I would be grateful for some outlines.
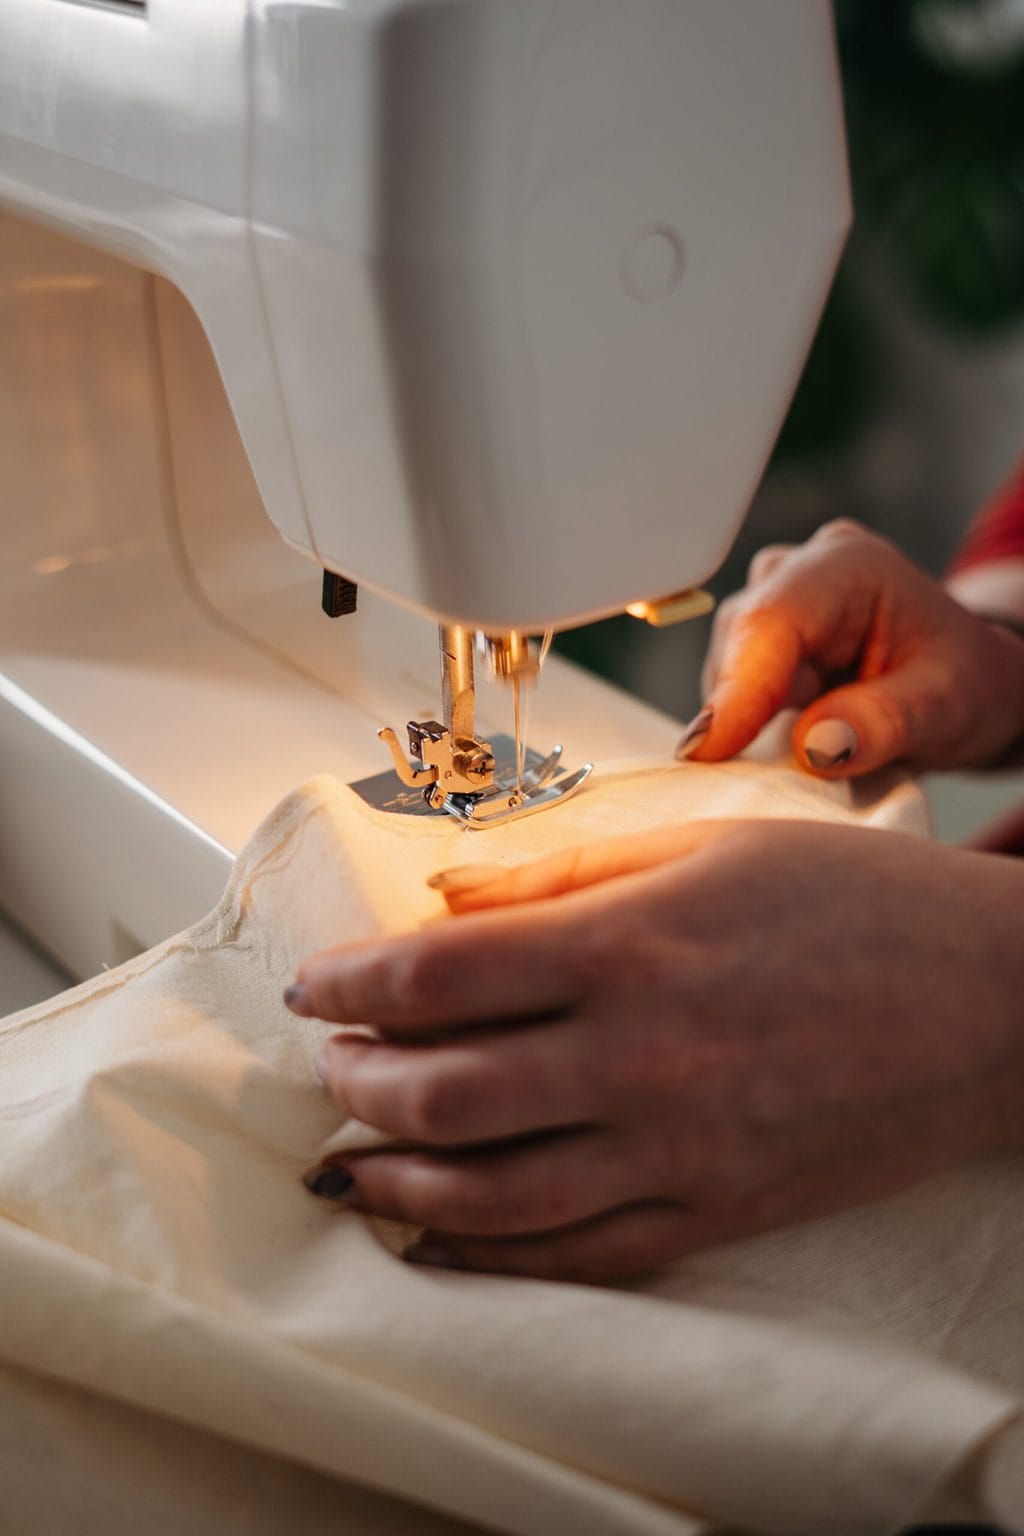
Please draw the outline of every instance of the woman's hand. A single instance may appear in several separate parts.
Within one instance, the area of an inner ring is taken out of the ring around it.
[[[372,1025],[376,1038],[337,1034],[323,1052],[321,1072],[329,1091],[353,1114],[397,1138],[400,1146],[334,1158],[316,1188],[362,1210],[424,1226],[428,1234],[413,1258],[483,1270],[591,1281],[634,1273],[695,1249],[877,1198],[959,1159],[1024,1140],[1024,956],[1019,929],[1024,873],[1014,862],[933,845],[897,834],[806,823],[701,823],[599,844],[477,883],[456,871],[438,881],[459,917],[408,936],[324,952],[306,962],[287,998],[295,1011],[338,1023]]]
[[[774,546],[761,551],[751,565],[747,587],[720,607],[703,676],[707,709],[698,718],[702,731],[698,742],[691,726],[686,754],[707,762],[729,757],[743,749],[782,706],[789,704],[804,709],[793,731],[794,753],[811,771],[830,778],[860,775],[896,759],[920,769],[982,766],[1000,758],[1024,733],[1024,639],[971,613],[884,540],[852,523],[838,522],[826,526],[803,547]]]

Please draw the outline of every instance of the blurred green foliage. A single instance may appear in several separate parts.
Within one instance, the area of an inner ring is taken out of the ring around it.
[[[876,233],[912,301],[940,326],[974,335],[988,335],[1024,320],[1024,8],[1015,0],[837,0],[836,15],[844,85],[852,174],[860,221]]]
[[[913,308],[939,328],[977,342],[1024,324],[1024,4],[1019,0],[836,0],[835,6],[857,227],[856,256],[868,250],[885,266]],[[777,463],[832,456],[851,446],[871,419],[881,393],[877,367],[878,346],[869,311],[860,299],[855,261],[847,258],[840,270],[814,346],[776,450]]]

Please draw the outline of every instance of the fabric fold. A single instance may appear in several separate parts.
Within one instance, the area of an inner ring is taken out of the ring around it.
[[[826,819],[926,833],[920,795],[895,775],[871,787],[817,784],[781,757],[717,768],[649,762],[597,770],[593,785],[559,810],[479,834],[441,820],[388,818],[327,777],[302,786],[270,814],[239,858],[223,900],[207,918],[132,962],[0,1024],[0,1360],[515,1536],[561,1536],[567,1529],[674,1536],[721,1524],[782,1536],[881,1536],[918,1517],[965,1462],[1019,1412],[1024,1391],[1024,1332],[1004,1293],[1024,1267],[1011,1216],[1024,1194],[1021,1160],[968,1168],[874,1207],[686,1260],[628,1288],[581,1287],[419,1270],[401,1263],[367,1220],[312,1198],[300,1178],[322,1149],[377,1134],[342,1118],[312,1070],[326,1026],[287,1014],[280,993],[308,951],[436,920],[444,910],[425,878],[448,863],[514,863],[583,840],[701,817],[744,815]],[[953,1323],[948,1281],[975,1285],[976,1328]],[[971,1201],[987,1223],[988,1251],[974,1257],[971,1220],[949,1221]]]

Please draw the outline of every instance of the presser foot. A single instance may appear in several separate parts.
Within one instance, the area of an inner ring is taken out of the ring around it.
[[[541,811],[569,798],[580,789],[592,771],[593,764],[585,764],[571,774],[560,770],[562,747],[558,744],[548,756],[525,771],[518,786],[515,782],[497,783],[479,794],[451,794],[446,797],[443,808],[465,826],[477,829],[502,823]]]
[[[562,748],[558,745],[545,757],[528,748],[521,783],[517,791],[515,741],[509,736],[495,736],[492,749],[495,762],[492,781],[479,790],[466,788],[439,797],[432,773],[403,763],[404,774],[389,770],[355,782],[350,786],[369,806],[387,813],[421,817],[447,814],[469,829],[478,830],[542,811],[569,798],[581,788],[593,769],[589,763],[570,773],[562,769]],[[386,735],[383,739],[395,757],[394,748]]]

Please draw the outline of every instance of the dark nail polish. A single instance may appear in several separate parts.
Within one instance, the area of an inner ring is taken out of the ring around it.
[[[815,723],[808,732],[803,745],[804,754],[809,765],[817,771],[824,771],[841,766],[852,758],[859,745],[857,735],[847,722],[837,719],[825,719]]]
[[[339,1166],[329,1166],[312,1171],[304,1176],[303,1181],[310,1192],[319,1197],[330,1200],[342,1200],[352,1192],[355,1186],[355,1182],[351,1174],[345,1169]]]
[[[440,871],[428,878],[426,884],[432,889],[445,894],[460,894],[479,889],[502,878],[506,872],[502,867],[486,865],[482,866],[462,866]]]
[[[287,1008],[298,1016],[306,1018],[313,1017],[313,1008],[306,988],[300,983],[294,983],[286,987],[283,994],[283,1000]]]
[[[457,1255],[440,1245],[428,1242],[417,1242],[406,1248],[402,1255],[403,1259],[411,1264],[455,1270],[463,1270],[467,1267]]]
[[[804,750],[808,761],[813,768],[819,771],[826,770],[843,765],[852,757],[852,752],[846,748],[834,756],[808,747]]]
[[[677,760],[684,762],[709,734],[713,722],[714,712],[712,707],[706,705],[687,726],[676,747],[675,755]]]

